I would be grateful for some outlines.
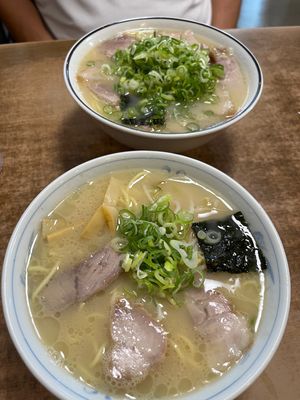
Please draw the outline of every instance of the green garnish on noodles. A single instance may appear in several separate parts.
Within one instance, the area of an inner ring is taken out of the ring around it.
[[[209,49],[201,48],[200,44],[190,44],[185,41],[168,36],[160,35],[144,39],[131,44],[126,50],[117,50],[113,57],[113,63],[112,74],[119,77],[119,81],[116,86],[116,90],[120,96],[121,100],[122,121],[127,124],[134,125],[164,125],[167,108],[171,105],[185,106],[196,101],[206,101],[214,92],[217,81],[224,76],[224,69],[222,65],[210,63]]]
[[[117,228],[118,237],[114,240],[113,245],[116,249],[125,254],[122,267],[126,272],[130,273],[140,288],[147,289],[150,294],[166,297],[175,304],[174,295],[183,288],[193,285],[197,287],[201,286],[203,282],[203,272],[201,266],[204,260],[198,250],[196,242],[191,240],[187,241],[190,236],[193,215],[185,211],[180,211],[175,214],[170,207],[171,198],[167,195],[161,197],[149,206],[143,205],[139,216],[126,209],[120,210]]]

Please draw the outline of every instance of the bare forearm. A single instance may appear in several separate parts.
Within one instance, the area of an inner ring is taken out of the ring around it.
[[[241,0],[212,0],[213,15],[212,16],[212,25],[217,27],[221,29],[226,29],[235,28],[238,20],[240,9]]]
[[[14,40],[18,42],[33,41],[51,40],[53,37],[45,26],[41,17],[37,9],[31,0],[0,0],[0,18],[7,27]]]

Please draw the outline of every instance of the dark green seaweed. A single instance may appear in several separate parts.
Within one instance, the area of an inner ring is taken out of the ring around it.
[[[242,212],[240,211],[222,220],[210,220],[201,222],[193,223],[192,228],[198,240],[199,245],[204,254],[208,271],[226,271],[232,273],[237,273],[248,272],[252,270],[256,270],[260,271],[267,268],[266,260],[254,237]]]
[[[159,125],[163,125],[165,122],[165,110],[162,110],[159,106],[154,104],[150,105],[145,109],[138,106],[140,100],[138,96],[127,93],[120,96],[120,108],[123,113],[121,119],[124,124],[140,126],[141,125],[148,126]]]

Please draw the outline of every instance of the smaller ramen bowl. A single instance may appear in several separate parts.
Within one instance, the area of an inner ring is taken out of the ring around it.
[[[51,183],[33,200],[20,219],[14,231],[7,249],[2,273],[2,298],[5,318],[11,338],[25,363],[36,378],[50,391],[61,400],[114,400],[105,393],[101,393],[77,379],[56,363],[40,340],[33,325],[26,294],[26,269],[31,250],[43,217],[49,214],[58,203],[80,186],[100,176],[106,175],[114,171],[132,169],[151,169],[166,170],[172,174],[183,173],[214,191],[222,194],[227,201],[243,212],[268,261],[268,268],[265,273],[265,283],[266,293],[261,321],[252,346],[239,362],[221,377],[198,390],[193,391],[179,397],[183,400],[227,400],[234,399],[254,381],[269,363],[277,348],[284,332],[288,316],[290,300],[290,282],[288,265],[283,247],[277,232],[266,213],[255,199],[241,186],[227,175],[208,165],[190,158],[170,153],[146,151],[137,151],[112,154],[89,161],[76,167],[59,177]],[[166,400],[175,399],[166,396]]]
[[[66,85],[71,95],[82,109],[101,123],[98,129],[103,131],[124,145],[138,149],[147,149],[173,151],[177,152],[184,151],[200,146],[218,135],[224,129],[237,122],[249,113],[257,102],[262,92],[263,80],[261,69],[253,54],[239,41],[229,34],[211,26],[183,19],[147,17],[122,21],[101,27],[87,34],[76,42],[67,55],[64,66],[64,76]],[[122,32],[130,30],[147,29],[164,29],[175,32],[183,32],[190,31],[207,41],[215,43],[221,48],[231,49],[240,67],[248,88],[243,103],[234,115],[203,129],[196,130],[192,132],[180,133],[155,133],[117,123],[96,112],[86,100],[81,90],[77,79],[77,75],[81,62],[86,55],[101,42],[114,37]]]

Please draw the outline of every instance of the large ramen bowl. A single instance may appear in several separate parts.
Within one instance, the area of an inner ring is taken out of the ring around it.
[[[14,231],[8,246],[4,262],[2,280],[2,296],[5,319],[12,339],[23,360],[32,373],[45,387],[60,399],[71,400],[107,400],[112,399],[105,393],[100,393],[75,378],[64,369],[55,363],[38,337],[31,319],[26,294],[26,269],[32,245],[40,226],[41,220],[63,199],[74,190],[88,181],[117,170],[136,169],[155,169],[168,170],[175,174],[180,171],[211,189],[222,194],[229,202],[244,213],[268,261],[268,268],[265,273],[266,285],[266,297],[261,322],[252,346],[239,363],[223,376],[199,390],[192,392],[180,397],[184,400],[225,400],[234,399],[252,383],[262,372],[273,356],[281,340],[287,322],[290,300],[290,282],[288,265],[283,247],[277,232],[267,214],[255,199],[241,186],[227,175],[208,165],[193,159],[170,153],[146,151],[136,151],[113,154],[91,160],[68,171],[48,185],[30,204],[20,219]]]
[[[220,131],[237,122],[249,113],[257,102],[261,94],[263,83],[262,73],[259,64],[251,52],[240,42],[232,36],[216,28],[195,22],[181,19],[148,17],[117,22],[94,30],[77,41],[66,57],[64,68],[64,78],[68,90],[80,107],[99,122],[99,131],[103,131],[121,143],[137,149],[147,149],[173,151],[179,152],[198,147],[216,136]],[[189,133],[153,133],[129,127],[112,121],[96,112],[86,100],[79,86],[77,75],[80,64],[89,51],[97,46],[102,41],[113,37],[119,33],[128,30],[135,30],[141,28],[166,29],[176,31],[191,31],[203,38],[216,43],[222,48],[231,48],[240,66],[248,85],[248,90],[244,102],[235,115],[205,129]]]

